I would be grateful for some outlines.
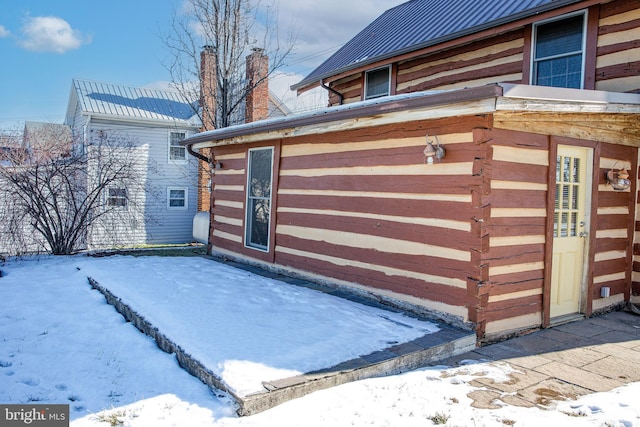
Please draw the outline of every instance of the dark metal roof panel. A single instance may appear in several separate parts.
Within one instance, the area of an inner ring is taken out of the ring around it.
[[[479,31],[570,4],[579,2],[580,0],[412,0],[386,11],[306,77],[291,89],[297,89],[353,68],[383,60],[404,53],[416,50]]]

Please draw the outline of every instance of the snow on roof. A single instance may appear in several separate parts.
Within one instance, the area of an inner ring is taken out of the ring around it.
[[[599,91],[502,83],[460,89],[415,92],[366,100],[318,110],[227,127],[198,133],[183,140],[181,144],[188,146],[239,137],[253,134],[279,131],[326,123],[406,110],[413,108],[421,108],[447,105],[462,102],[493,98],[501,98],[507,101],[526,100],[537,100],[546,108],[574,109],[578,112],[596,111],[603,112],[610,108],[615,109],[614,105],[621,104],[632,106],[634,113],[640,112],[640,94]],[[496,104],[491,107],[492,111],[505,108],[510,109],[516,108],[527,109],[533,108],[531,103],[520,106],[507,103],[505,104]]]

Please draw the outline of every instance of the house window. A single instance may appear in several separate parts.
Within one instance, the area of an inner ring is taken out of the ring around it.
[[[126,207],[128,202],[127,197],[127,192],[125,188],[117,188],[111,187],[113,188],[108,188],[108,192],[107,205],[111,207]]]
[[[188,205],[188,192],[187,188],[179,187],[167,187],[167,207],[170,209],[186,209]]]
[[[186,148],[179,143],[186,138],[186,132],[170,132],[169,141],[169,160],[172,161],[182,162],[186,162]]]
[[[375,70],[367,71],[365,75],[365,99],[371,99],[390,95],[390,67],[385,67]]]
[[[585,45],[585,14],[581,13],[564,19],[534,25],[534,51],[532,69],[532,85],[572,88],[583,88],[583,69]]]
[[[273,154],[273,147],[248,150],[248,172],[245,235],[245,246],[267,251],[269,247],[271,197]]]

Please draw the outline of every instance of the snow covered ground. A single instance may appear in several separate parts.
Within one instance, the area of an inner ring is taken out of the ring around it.
[[[404,315],[357,304],[314,290],[290,285],[199,257],[176,257],[169,261],[162,257],[131,257],[115,256],[76,262],[84,274],[93,278],[116,295],[190,355],[211,369],[235,394],[243,396],[264,390],[262,382],[286,378],[328,367],[388,347],[392,344],[409,341],[440,329],[434,323],[421,321]]]
[[[640,426],[640,382],[608,392],[589,395],[575,401],[559,402],[553,410],[507,406],[491,410],[471,408],[468,394],[479,389],[469,384],[480,375],[504,382],[513,368],[506,364],[471,363],[459,368],[440,367],[421,369],[401,375],[361,381],[318,392],[251,417],[237,418],[233,402],[221,393],[215,393],[178,367],[174,357],[158,350],[153,341],[125,322],[97,291],[92,290],[85,279],[89,274],[144,312],[145,304],[156,304],[157,318],[147,320],[192,344],[204,340],[181,327],[185,321],[204,322],[212,332],[198,348],[226,381],[242,392],[254,389],[256,378],[307,371],[371,351],[392,341],[405,340],[433,329],[433,325],[284,284],[199,258],[132,258],[42,257],[3,264],[0,282],[0,403],[69,403],[73,426],[364,426],[423,426],[439,423],[451,426],[539,426],[562,425],[591,426]],[[282,352],[283,348],[303,348],[311,344],[309,351]],[[338,347],[325,343],[337,338]],[[224,340],[225,346],[216,345],[217,340]]]

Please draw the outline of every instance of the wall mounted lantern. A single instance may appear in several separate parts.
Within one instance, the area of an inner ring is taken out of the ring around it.
[[[434,158],[438,160],[444,158],[445,154],[445,149],[439,145],[438,137],[434,135],[436,145],[434,147],[434,140],[430,139],[429,135],[426,135],[426,143],[427,145],[423,152],[425,156],[426,163],[431,164],[434,162]]]
[[[629,173],[624,169],[619,170],[611,169],[606,173],[606,177],[608,184],[612,186],[615,191],[623,191],[629,189],[631,185],[631,181],[629,179]]]

